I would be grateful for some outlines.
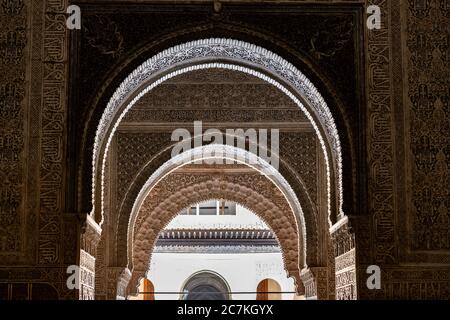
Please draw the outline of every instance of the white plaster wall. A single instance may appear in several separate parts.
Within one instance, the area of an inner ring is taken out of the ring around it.
[[[276,280],[280,285],[283,292],[294,292],[294,280],[287,277],[284,268],[281,253],[252,253],[238,254],[234,253],[226,254],[203,254],[181,253],[153,253],[151,267],[147,277],[153,282],[156,292],[181,292],[185,282],[191,275],[197,272],[205,270],[213,271],[221,275],[227,282],[232,292],[256,292],[257,285],[262,279],[269,278]],[[256,293],[250,294],[233,294],[232,299],[252,300],[256,299]],[[166,300],[179,299],[179,295],[169,294],[171,295],[157,294],[154,295],[156,300]],[[283,293],[282,299],[292,300],[294,297],[294,293]]]

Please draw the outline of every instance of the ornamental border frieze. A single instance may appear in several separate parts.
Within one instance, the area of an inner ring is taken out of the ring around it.
[[[204,200],[209,200],[212,195],[207,192],[200,194],[198,190],[201,186],[220,184],[220,192],[223,192],[222,198],[226,199],[228,195],[225,188],[229,184],[236,186],[237,190],[255,190],[262,199],[269,199],[270,203],[278,208],[278,213],[291,211],[289,205],[284,197],[276,187],[263,176],[257,173],[253,174],[239,175],[217,175],[211,174],[205,175],[197,174],[195,175],[174,173],[167,176],[162,180],[158,184],[149,194],[144,202],[134,227],[135,233],[135,239],[145,220],[148,216],[156,212],[157,208],[161,208],[161,203],[160,199],[168,199],[180,190],[191,189],[195,190],[196,198],[201,197],[195,203]],[[291,227],[297,224],[294,219],[292,213],[288,215]],[[272,217],[268,216],[264,220],[271,218],[271,221],[278,221],[275,215]],[[272,227],[279,228],[280,224],[269,223],[269,225],[275,225]],[[266,216],[260,210],[255,214]],[[295,227],[290,234],[297,234]],[[240,204],[245,206],[249,199]],[[173,213],[169,212],[172,216],[177,214],[177,212]],[[280,235],[284,233],[278,233],[274,230],[275,234]],[[246,197],[239,196],[243,201]],[[230,188],[231,194],[235,193]],[[186,203],[187,206],[193,203]],[[207,186],[205,190],[209,190]],[[261,207],[258,204],[257,208]],[[170,223],[170,220],[165,223]]]

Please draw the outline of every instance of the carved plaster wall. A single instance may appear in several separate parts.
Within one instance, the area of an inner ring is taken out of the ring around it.
[[[120,83],[143,60],[170,46],[202,37],[238,37],[267,47],[292,61],[317,85],[329,104],[343,138],[344,162],[353,164],[343,177],[353,182],[344,184],[344,199],[352,209],[347,211],[355,239],[356,282],[358,298],[448,298],[450,281],[448,231],[448,138],[448,49],[448,2],[444,0],[387,0],[353,1],[355,10],[347,11],[349,1],[320,1],[321,9],[311,12],[311,1],[293,1],[288,4],[276,4],[272,13],[259,2],[249,7],[226,3],[221,13],[215,14],[210,4],[187,4],[182,6],[196,9],[183,15],[158,12],[157,6],[139,3],[142,13],[130,24],[131,11],[121,12],[121,17],[110,24],[94,16],[99,12],[111,19],[102,9],[112,9],[112,4],[107,1],[82,6],[88,20],[111,26],[103,33],[88,32],[77,48],[77,33],[69,34],[65,26],[67,0],[26,1],[11,0],[0,5],[0,69],[3,76],[0,82],[0,130],[1,156],[0,219],[10,227],[0,229],[0,285],[13,286],[11,298],[15,297],[14,286],[43,284],[52,288],[47,295],[67,299],[79,298],[78,292],[68,291],[65,285],[67,265],[77,263],[81,236],[80,222],[89,210],[86,190],[91,188],[89,178],[77,184],[77,178],[85,177],[91,163],[93,140],[77,141],[84,131],[79,128],[89,122],[95,123],[85,134],[92,137],[106,103],[104,96],[110,97]],[[364,28],[364,6],[368,4],[380,5],[382,12],[382,30],[369,31]],[[371,292],[365,288],[365,267],[376,263],[383,269],[381,290]],[[109,277],[122,274],[123,283],[130,275],[114,269],[104,273]],[[110,33],[114,34],[105,50],[99,45]],[[150,22],[152,31],[149,39],[141,38],[148,26]],[[352,123],[351,133],[341,130],[346,122]],[[353,29],[349,37],[339,38],[333,31],[346,35]],[[68,65],[76,72],[69,78]],[[339,287],[346,287],[347,282],[338,280]],[[76,49],[84,53],[79,60]],[[278,22],[273,24],[261,23],[269,20]],[[87,115],[88,110],[94,110],[92,117]],[[355,38],[364,40],[357,45]],[[68,90],[76,95],[68,97]],[[366,60],[358,64],[362,56]]]

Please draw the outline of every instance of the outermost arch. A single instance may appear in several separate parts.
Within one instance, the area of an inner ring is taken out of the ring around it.
[[[170,78],[179,74],[202,68],[226,68],[251,74],[260,78],[274,85],[290,97],[302,110],[306,114],[313,126],[322,147],[327,166],[327,185],[329,218],[331,209],[331,192],[337,193],[338,202],[337,213],[338,218],[343,216],[342,207],[343,196],[342,187],[342,159],[341,148],[336,126],[331,113],[326,103],[312,83],[294,66],[279,56],[263,48],[242,41],[227,39],[204,39],[190,42],[165,50],[146,61],[123,81],[110,100],[103,114],[97,129],[93,152],[92,185],[92,200],[93,210],[96,214],[96,220],[101,223],[103,218],[103,174],[106,156],[111,139],[118,125],[125,114],[141,97],[153,88]],[[337,189],[331,190],[331,175],[336,176],[337,184]],[[96,188],[97,183],[101,188]],[[222,61],[204,63],[210,61]],[[183,68],[183,65],[190,65]]]
[[[140,170],[134,178],[132,183],[128,189],[124,198],[118,209],[119,215],[115,225],[115,250],[117,250],[117,256],[126,257],[119,264],[125,266],[130,259],[129,252],[127,245],[131,240],[127,235],[128,226],[133,224],[133,218],[139,205],[139,200],[144,198],[144,190],[150,188],[150,183],[156,184],[159,176],[169,172],[179,166],[189,163],[189,153],[186,153],[175,160],[171,156],[170,152],[176,143],[173,143],[164,148],[150,159]],[[305,245],[306,251],[304,255],[308,264],[315,265],[319,263],[320,246],[319,237],[319,224],[323,224],[319,221],[318,213],[311,199],[305,183],[302,179],[281,156],[279,160],[280,166],[278,170],[271,168],[269,163],[264,164],[266,173],[274,180],[273,183],[278,183],[284,186],[283,190],[287,195],[292,194],[291,199],[292,207],[297,208],[297,218],[303,223],[297,227],[300,234],[305,234],[307,246]],[[254,167],[248,166],[245,160],[245,154],[252,155],[244,149],[241,151],[235,150],[235,147],[227,145],[220,145],[225,155],[228,151],[232,158],[234,152],[239,152],[244,154],[243,159],[243,163],[249,167],[255,169]],[[217,147],[213,145],[205,146],[200,147],[197,153],[201,156],[203,150]],[[189,152],[195,152],[192,148]],[[262,163],[257,166],[261,167]],[[300,228],[304,228],[303,232]],[[190,140],[194,139],[195,135]]]

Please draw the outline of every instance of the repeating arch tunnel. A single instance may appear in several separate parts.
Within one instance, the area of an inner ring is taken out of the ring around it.
[[[125,115],[143,96],[169,79],[184,73],[205,69],[225,69],[248,74],[259,78],[276,87],[294,102],[306,116],[313,128],[321,147],[325,161],[328,220],[328,227],[345,216],[342,210],[343,193],[342,186],[342,159],[340,141],[331,111],[313,84],[294,66],[279,56],[267,50],[245,42],[228,39],[205,39],[190,42],[168,49],[149,59],[126,78],[111,98],[97,127],[92,159],[92,210],[91,215],[101,227],[105,219],[104,196],[105,174],[105,166],[109,148],[114,134]],[[287,272],[296,279],[297,291],[302,291],[301,270],[307,267],[307,223],[299,200],[287,181],[278,172],[262,161],[252,168],[263,173],[277,190],[282,201],[276,204],[263,197],[254,190],[245,186],[215,179],[182,189],[149,210],[146,201],[152,198],[152,190],[177,168],[189,161],[181,157],[177,159],[171,159],[154,171],[142,187],[132,209],[127,225],[127,248],[128,266],[131,280],[128,285],[128,292],[133,292],[147,269],[156,236],[175,214],[191,203],[201,201],[201,194],[207,194],[209,198],[226,196],[231,200],[244,203],[266,221],[276,233],[280,242]],[[222,154],[242,152],[222,146]],[[331,198],[337,198],[337,205],[333,205]]]

